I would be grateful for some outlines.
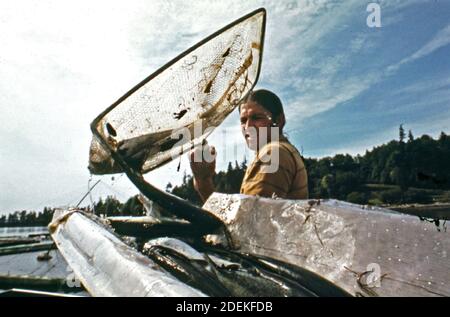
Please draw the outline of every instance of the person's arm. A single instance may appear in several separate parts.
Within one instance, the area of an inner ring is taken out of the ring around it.
[[[196,191],[204,203],[215,190],[215,186],[213,180],[215,173],[216,160],[215,162],[216,153],[215,148],[211,146],[206,145],[203,147],[199,147],[195,149],[189,153],[189,157],[191,169],[193,173],[193,183]]]
[[[198,180],[195,176],[193,181],[195,190],[196,190],[203,202],[205,202],[209,197],[215,190],[215,186],[213,180],[213,178],[202,179]]]

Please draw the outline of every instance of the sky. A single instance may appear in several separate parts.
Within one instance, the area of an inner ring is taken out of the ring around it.
[[[305,157],[324,157],[339,153],[360,154],[397,137],[400,123],[416,136],[428,134],[436,138],[441,131],[450,132],[450,0],[393,0],[373,1],[357,0],[335,1],[314,0],[294,1],[137,1],[48,1],[17,0],[0,2],[0,164],[2,173],[0,181],[0,214],[24,209],[40,211],[44,206],[62,207],[76,204],[94,182],[101,181],[92,192],[92,200],[112,194],[122,201],[138,192],[125,175],[90,176],[87,167],[91,135],[89,125],[96,116],[135,85],[168,61],[216,30],[259,7],[267,9],[267,26],[261,74],[257,87],[269,89],[277,93],[283,101],[287,119],[286,131],[291,142],[299,148]],[[238,115],[235,110],[208,139],[218,151],[218,169],[225,169],[229,161],[251,159],[251,153],[246,151],[238,124]],[[147,174],[146,179],[162,189],[169,182],[179,185],[184,173],[191,174],[187,160],[183,157],[177,172],[178,160]],[[367,6],[376,2],[380,9],[380,27],[369,27]],[[91,202],[89,197],[82,205]]]

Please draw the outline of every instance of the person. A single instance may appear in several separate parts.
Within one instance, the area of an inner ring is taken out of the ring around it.
[[[286,120],[281,101],[273,92],[263,89],[251,92],[239,108],[241,129],[246,142],[250,150],[256,151],[255,158],[246,170],[240,191],[241,194],[254,195],[271,198],[276,197],[288,199],[308,199],[308,189],[307,172],[302,157],[298,151],[283,134],[283,130]],[[213,146],[205,145],[212,156],[213,160],[198,159],[199,155],[198,151],[205,153],[205,149],[195,149],[189,153],[190,164],[193,174],[194,187],[204,202],[215,190],[214,179],[216,163],[215,159],[216,151]]]

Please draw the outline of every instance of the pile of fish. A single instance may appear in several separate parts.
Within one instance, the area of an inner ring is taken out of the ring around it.
[[[203,206],[205,212],[210,212],[223,221],[223,227],[207,234],[192,229],[193,224],[185,220],[150,217],[122,217],[105,220],[78,210],[65,211],[57,214],[49,228],[57,246],[88,292],[94,296],[450,296],[450,263],[447,258],[450,247],[450,234],[417,217],[379,208],[374,209],[333,200],[287,200],[214,193]]]
[[[93,296],[271,296],[348,296],[349,294],[321,277],[307,270],[265,257],[244,254],[217,247],[213,247],[200,241],[190,242],[194,247],[180,239],[170,237],[151,239],[145,242],[127,239],[115,233],[108,223],[95,216],[76,210],[58,212],[49,227],[52,237],[58,248],[85,288]],[[115,224],[124,220],[114,219]]]

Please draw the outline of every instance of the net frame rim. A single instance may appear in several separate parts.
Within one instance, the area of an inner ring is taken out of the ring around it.
[[[238,24],[258,14],[262,13],[262,19],[260,45],[259,61],[257,70],[255,80],[250,89],[249,92],[252,90],[258,81],[260,75],[264,45],[267,12],[265,8],[261,7],[245,15],[221,28],[198,42],[169,61],[148,76],[132,88],[121,97],[99,114],[92,122],[90,126],[93,135],[117,163],[122,167],[123,171],[127,174],[131,171],[135,175],[137,171],[129,165],[123,157],[116,151],[114,151],[110,144],[105,139],[99,131],[99,123],[105,116],[140,88],[177,62],[184,57],[211,40],[215,38],[224,32]],[[245,99],[247,94],[241,99]]]

